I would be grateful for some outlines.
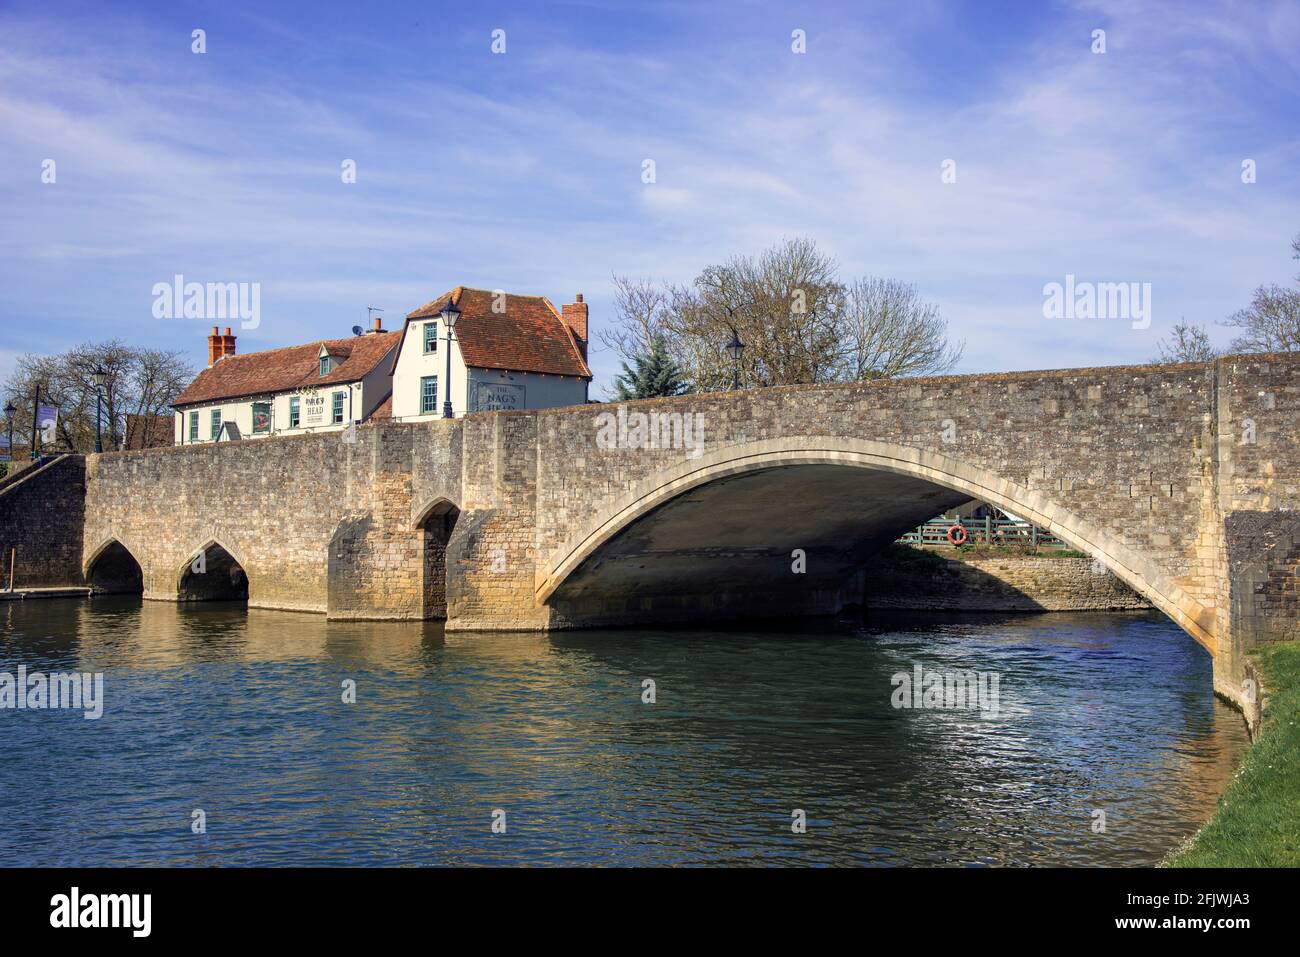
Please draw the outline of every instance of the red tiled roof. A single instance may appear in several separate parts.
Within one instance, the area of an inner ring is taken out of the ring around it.
[[[503,294],[504,312],[494,312],[492,307],[497,294],[491,291],[458,287],[408,314],[407,321],[436,317],[451,299],[462,313],[454,331],[465,364],[472,367],[573,376],[590,379],[592,374],[579,349],[576,338],[546,297]]]
[[[170,415],[147,415],[127,414],[124,441],[124,449],[135,450],[172,446],[174,442],[174,418]]]
[[[393,398],[391,390],[383,401],[378,405],[370,415],[368,421],[371,421],[392,418],[392,406]]]
[[[324,340],[302,345],[226,357],[200,372],[194,381],[173,401],[173,408],[203,402],[279,392],[305,387],[357,381],[371,372],[401,341],[402,333],[394,331],[339,339]],[[323,345],[329,354],[343,360],[326,376],[319,376],[319,352]]]

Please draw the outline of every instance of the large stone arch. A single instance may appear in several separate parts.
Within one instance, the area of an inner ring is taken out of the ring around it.
[[[691,490],[725,478],[768,469],[804,465],[834,465],[869,469],[915,478],[962,495],[987,501],[1021,516],[1058,536],[1103,564],[1172,619],[1214,656],[1217,650],[1214,613],[1177,585],[1161,568],[1092,521],[1060,506],[1045,494],[1010,481],[985,469],[936,452],[883,442],[819,436],[755,441],[733,445],[653,473],[624,494],[594,509],[592,518],[538,564],[535,586],[535,600],[544,604],[591,557],[632,523]]]

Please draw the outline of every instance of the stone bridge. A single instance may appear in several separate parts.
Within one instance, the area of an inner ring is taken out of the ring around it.
[[[1257,642],[1297,637],[1300,544],[1300,355],[1223,358],[1212,363],[963,376],[759,390],[528,412],[473,414],[453,422],[379,423],[339,433],[91,456],[87,464],[81,576],[105,589],[142,588],[147,598],[172,600],[247,594],[250,605],[322,613],[339,618],[447,618],[447,629],[541,629],[753,616],[830,614],[861,603],[873,553],[913,526],[962,501],[982,498],[1048,529],[1098,560],[1175,621],[1214,657],[1216,689],[1240,703],[1246,670],[1242,652]]]

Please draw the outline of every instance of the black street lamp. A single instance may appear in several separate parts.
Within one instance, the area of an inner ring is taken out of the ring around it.
[[[733,361],[733,378],[731,386],[731,391],[739,390],[740,386],[740,360],[745,346],[740,340],[735,330],[733,328],[733,334],[730,342],[725,345],[725,350],[731,357]]]
[[[14,418],[18,410],[11,400],[5,406],[4,411],[6,416],[8,432],[8,453],[12,460],[14,450],[13,447],[13,440]]]
[[[453,330],[461,315],[451,298],[440,313],[440,317],[447,329],[446,371],[444,386],[443,418],[453,418],[453,410],[450,396],[451,374],[450,354]]]
[[[95,450],[97,454],[103,452],[101,427],[102,415],[102,389],[107,379],[107,372],[97,363],[91,372],[91,377],[96,389],[96,443]]]

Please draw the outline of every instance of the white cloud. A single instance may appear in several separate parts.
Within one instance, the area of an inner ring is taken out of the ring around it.
[[[575,42],[532,47],[512,38],[509,85],[484,68],[392,73],[370,39],[358,41],[374,57],[347,87],[318,91],[285,60],[251,76],[221,70],[217,56],[184,75],[139,53],[156,26],[70,38],[43,24],[8,23],[17,41],[0,52],[0,151],[7,157],[0,198],[18,229],[0,236],[0,311],[19,319],[37,313],[84,316],[78,335],[149,336],[201,349],[201,332],[149,322],[149,286],[178,272],[199,280],[253,280],[265,284],[266,345],[311,338],[355,321],[370,302],[398,316],[456,283],[542,293],[558,301],[586,291],[597,327],[608,319],[611,272],[687,282],[704,266],[794,235],[813,236],[852,274],[888,274],[914,282],[943,305],[973,369],[1051,367],[1149,359],[1155,336],[1181,318],[1212,324],[1240,305],[1258,282],[1289,280],[1300,134],[1277,119],[1267,98],[1295,93],[1300,20],[1293,5],[1271,4],[1247,27],[1235,9],[1209,7],[1175,18],[1166,4],[1090,2],[1067,11],[1058,29],[1027,39],[1020,56],[981,66],[981,81],[937,96],[928,85],[928,36],[945,25],[943,5],[916,4],[870,31],[859,17],[809,28],[809,54],[795,58],[761,32],[722,42],[705,28],[703,46],[630,54]],[[1156,326],[1143,335],[1105,327],[1054,328],[1041,316],[1041,286],[1068,273],[1095,280],[1150,281],[1155,286]],[[1108,29],[1108,54],[1093,56],[1086,47],[1093,22]],[[1259,162],[1260,183],[1241,185],[1238,164],[1247,154]],[[58,185],[39,184],[39,161],[59,159]],[[358,161],[358,184],[339,181],[344,157]],[[644,157],[656,158],[658,183],[639,182]],[[958,183],[942,184],[939,163],[956,159]],[[317,54],[309,40],[285,38],[304,57]],[[708,17],[710,12],[682,6],[675,17]]]

